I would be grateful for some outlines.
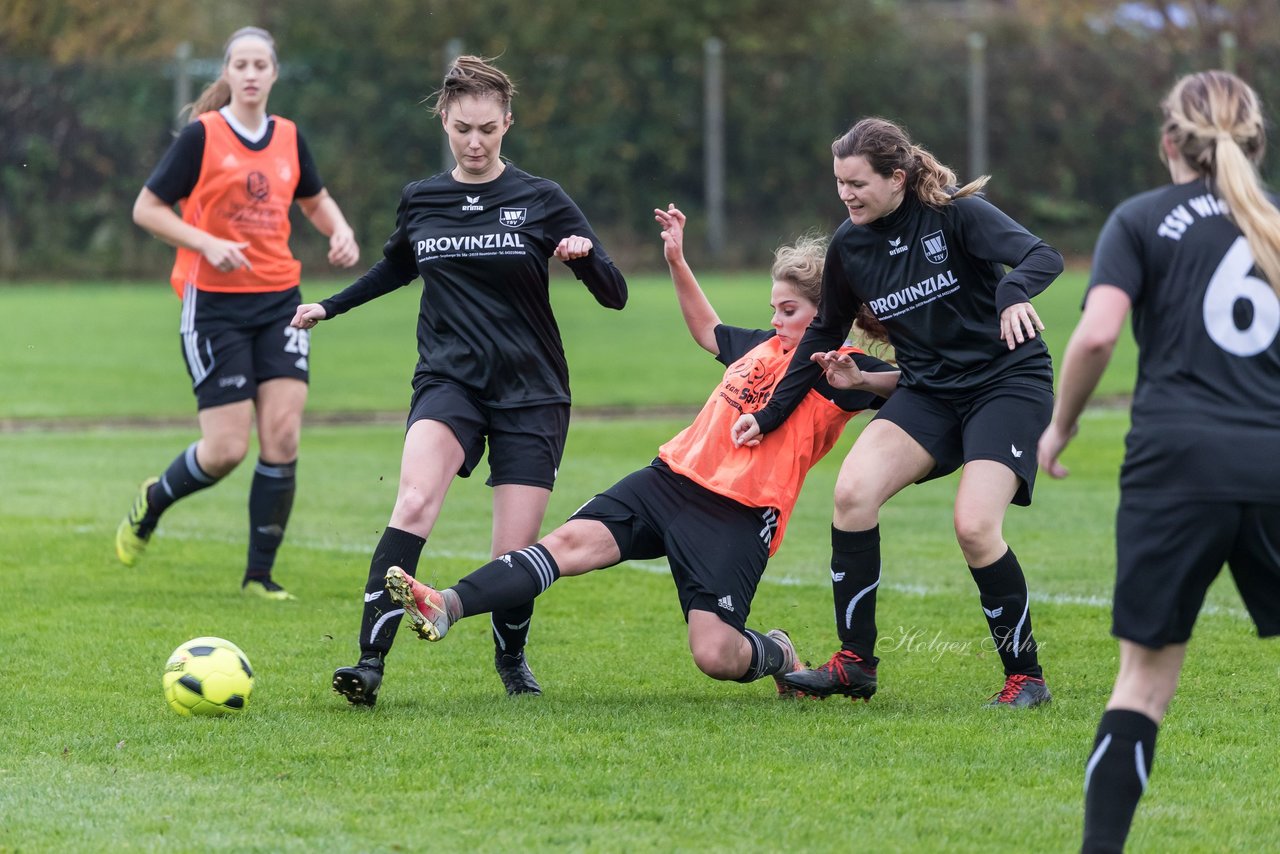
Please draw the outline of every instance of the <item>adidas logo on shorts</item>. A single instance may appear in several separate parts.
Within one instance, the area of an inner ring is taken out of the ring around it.
[[[727,595],[718,599],[717,603],[719,607],[730,612],[734,612],[734,608],[731,597]]]

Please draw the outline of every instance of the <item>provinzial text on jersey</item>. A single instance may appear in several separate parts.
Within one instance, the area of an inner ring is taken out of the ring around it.
[[[957,280],[950,269],[904,288],[885,297],[870,300],[869,305],[873,313],[881,320],[892,313],[898,314],[922,304],[921,300],[928,296],[936,298],[950,292],[940,292],[944,288],[950,288],[957,285]]]
[[[415,245],[416,253],[419,258],[425,255],[447,252],[456,252],[489,249],[508,248],[525,248],[519,232],[505,232],[445,237],[429,238],[417,241]]]

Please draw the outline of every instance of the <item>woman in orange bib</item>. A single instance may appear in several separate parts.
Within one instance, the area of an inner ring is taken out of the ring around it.
[[[289,326],[300,297],[300,264],[289,251],[289,210],[294,200],[319,232],[329,237],[329,263],[351,268],[360,258],[353,231],[321,181],[305,142],[292,121],[266,113],[268,98],[279,71],[273,38],[263,29],[248,27],[235,31],[225,46],[222,74],[191,106],[192,122],[182,130],[139,194],[132,213],[136,224],[178,249],[170,281],[182,301],[180,333],[183,353],[197,402],[201,438],[181,452],[159,476],[146,479],[116,535],[116,554],[125,565],[134,566],[149,543],[162,513],[178,500],[218,482],[244,459],[256,420],[260,451],[249,496],[249,547],[242,590],[276,600],[294,598],[271,578],[274,561],[287,525],[295,493],[295,468],[309,373],[309,332]]]
[[[818,307],[825,243],[811,239],[778,249],[772,273],[772,330],[746,329],[723,324],[699,286],[683,254],[684,214],[673,206],[654,213],[663,230],[664,250],[684,319],[694,340],[727,368],[694,423],[658,449],[658,458],[588,501],[566,523],[530,547],[505,554],[446,589],[435,591],[394,566],[387,572],[387,589],[423,639],[440,640],[455,620],[531,600],[562,576],[574,576],[629,560],[667,557],[688,628],[688,643],[696,666],[712,679],[750,682],[772,675],[782,696],[794,696],[781,677],[801,666],[787,632],[777,628],[761,633],[746,626],[754,594],[770,557],[776,553],[806,474],[833,446],[846,423],[861,409],[875,408],[896,388],[899,372],[880,360],[846,346],[783,427],[781,440],[773,446],[735,447],[728,430],[741,413],[763,408]]]

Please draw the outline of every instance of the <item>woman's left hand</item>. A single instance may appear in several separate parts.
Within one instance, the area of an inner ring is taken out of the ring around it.
[[[329,243],[328,261],[332,266],[347,268],[354,266],[359,258],[359,248],[353,233],[350,229],[338,229],[330,236]]]
[[[823,353],[815,353],[811,356],[811,360],[823,369],[826,381],[834,388],[841,389],[850,389],[859,388],[863,381],[863,373],[849,354],[838,351],[830,351]]]
[[[554,252],[554,257],[562,261],[566,261],[586,257],[594,246],[589,238],[572,235],[561,240]]]
[[[1013,350],[1016,346],[1036,337],[1038,331],[1043,331],[1045,327],[1030,302],[1023,302],[1011,305],[1002,312],[1000,320],[1000,338],[1007,343],[1009,349]]]

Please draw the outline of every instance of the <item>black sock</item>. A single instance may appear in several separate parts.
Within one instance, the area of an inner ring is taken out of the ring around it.
[[[517,656],[522,653],[527,642],[535,603],[531,600],[521,606],[502,610],[491,615],[491,623],[495,647],[495,654]]]
[[[785,656],[782,646],[767,636],[750,629],[743,629],[742,634],[747,638],[751,651],[751,660],[746,672],[734,681],[748,683],[780,672],[784,664]]]
[[[1002,557],[987,567],[977,568],[969,567],[979,590],[980,602],[988,623],[990,632],[1003,664],[1006,675],[1022,674],[1042,679],[1043,673],[1038,661],[1037,645],[1033,637],[1026,580],[1016,556],[1009,548]]]
[[[283,539],[296,493],[296,460],[288,463],[272,464],[259,459],[256,466],[249,496],[249,517],[250,529],[245,581],[254,579],[261,580],[270,578],[277,551]]]
[[[1137,805],[1146,788],[1147,779],[1153,762],[1158,723],[1140,712],[1121,709],[1104,711],[1098,727],[1093,750],[1087,764],[1085,774],[1085,810],[1083,852],[1122,852]]]
[[[211,486],[220,479],[209,474],[199,466],[196,456],[197,443],[193,443],[172,461],[157,482],[148,489],[148,512],[139,527],[139,534],[145,536],[154,529],[162,513],[175,502],[193,493]]]
[[[385,657],[394,640],[403,612],[390,598],[386,591],[386,571],[393,566],[398,566],[411,576],[415,575],[419,558],[426,542],[425,538],[388,526],[384,531],[372,557],[364,595],[364,602],[360,634],[361,657]]]
[[[874,668],[879,662],[874,653],[877,635],[876,616],[876,595],[881,573],[880,538],[878,526],[862,531],[843,531],[833,526],[831,532],[832,543],[831,574],[837,631],[842,649],[853,652]]]
[[[559,568],[548,551],[539,543],[523,549],[506,553],[463,578],[452,588],[459,598],[465,616],[498,611],[508,611],[529,604],[559,577]]]

